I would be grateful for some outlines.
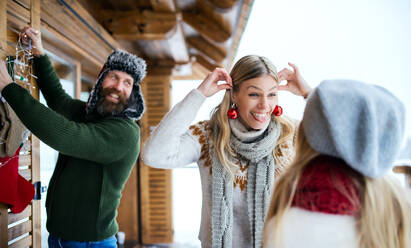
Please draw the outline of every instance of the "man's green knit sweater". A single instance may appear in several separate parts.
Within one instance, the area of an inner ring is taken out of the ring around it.
[[[67,240],[86,241],[95,241],[107,238],[115,234],[119,230],[116,222],[117,208],[119,204],[123,187],[128,178],[139,153],[139,126],[131,119],[113,117],[86,119],[85,103],[81,101],[72,99],[62,88],[59,79],[46,55],[34,59],[34,70],[38,78],[37,82],[50,108],[46,107],[33,98],[26,90],[14,83],[10,84],[3,89],[2,94],[26,127],[36,136],[45,143],[59,152],[58,160],[48,188],[46,203],[47,215],[47,228],[51,235]]]

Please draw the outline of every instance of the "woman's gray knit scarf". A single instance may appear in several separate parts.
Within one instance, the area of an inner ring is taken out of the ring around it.
[[[253,247],[258,248],[262,247],[262,243],[264,222],[270,202],[271,192],[274,180],[275,161],[272,155],[272,151],[277,142],[281,132],[281,125],[275,121],[271,121],[266,132],[264,138],[252,143],[244,143],[237,139],[235,136],[231,135],[230,144],[233,149],[240,157],[240,159],[249,161],[247,181],[247,195],[248,213],[250,222],[251,234]],[[213,180],[212,199],[212,248],[228,247],[232,247],[233,209],[233,177],[224,168],[218,158],[214,148],[212,175]],[[229,159],[235,160],[230,157]]]

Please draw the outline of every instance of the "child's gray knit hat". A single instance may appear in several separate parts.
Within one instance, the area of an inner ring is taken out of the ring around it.
[[[308,142],[313,149],[323,154],[334,156],[342,159],[354,169],[364,175],[372,178],[381,176],[392,168],[394,160],[400,149],[403,137],[405,124],[405,108],[401,101],[388,91],[381,87],[351,80],[325,80],[309,95],[302,122],[303,130]]]

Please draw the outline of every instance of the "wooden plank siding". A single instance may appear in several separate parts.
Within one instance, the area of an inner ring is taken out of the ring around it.
[[[32,221],[30,220],[28,220],[24,222],[14,226],[8,229],[8,240],[10,241],[19,237],[32,231]]]
[[[407,186],[411,188],[411,163],[401,163],[395,166],[394,165],[393,171],[396,173],[404,174],[405,178],[405,183],[406,181]]]
[[[2,58],[6,56],[8,54],[6,53],[7,47],[7,3],[6,1],[0,1],[0,57]]]
[[[140,199],[141,213],[141,222],[142,244],[168,243],[174,242],[173,241],[172,203],[171,176],[171,170],[154,169],[146,165],[140,160],[140,190],[141,195]],[[146,103],[146,113],[142,119],[142,129],[141,133],[143,142],[148,138],[151,130],[155,126],[160,122],[163,117],[170,109],[170,94],[171,74],[159,75],[150,75],[150,71],[142,85],[144,95]]]
[[[41,247],[41,200],[33,200],[32,203],[31,224],[30,228],[32,237],[32,245],[36,247]],[[31,159],[32,181],[33,183],[40,182],[40,155],[39,157],[40,149],[40,140],[32,134],[30,135],[31,145]],[[41,9],[40,6],[40,0],[30,0],[30,26],[36,30],[40,30],[41,21],[40,14]],[[32,91],[32,95],[35,99],[39,100],[39,96],[40,92],[36,82],[34,78],[30,78],[30,83],[36,87]]]
[[[45,49],[49,50],[76,65],[76,99],[80,96],[82,74],[88,76],[90,81],[94,80],[112,47],[120,47],[103,28],[98,29],[98,23],[92,23],[98,34],[91,32],[89,28],[57,1],[53,0],[9,0],[0,2],[0,54],[2,60],[7,55],[15,55],[15,48],[18,38],[18,32],[25,26],[30,26],[41,31]],[[22,213],[16,214],[11,213],[6,205],[0,203],[0,247],[41,247],[41,223],[40,219],[41,207],[41,201],[33,201]],[[39,139],[32,135],[19,156],[19,174],[32,183],[40,181]],[[39,99],[39,92],[34,79],[30,81],[35,87],[32,93],[34,98]],[[69,1],[82,15],[86,15],[75,1]],[[98,35],[102,36],[111,43],[107,44]]]
[[[0,247],[26,247],[31,246],[40,247],[40,243],[35,241],[35,237],[40,238],[40,206],[38,202],[33,202],[20,213],[14,214],[8,210],[8,206],[4,204],[0,204]],[[1,1],[0,6],[0,55],[0,59],[4,60],[6,55],[14,55],[19,31],[22,27],[31,23],[39,29],[40,27],[40,0],[31,0],[29,5],[25,7],[18,2],[10,1]],[[39,180],[39,163],[35,164],[32,154],[36,154],[36,148],[31,147],[32,141],[27,140],[20,151],[18,173],[27,180],[31,182]],[[36,89],[32,92],[36,93]]]
[[[8,220],[8,224],[10,225],[14,223],[22,220],[31,216],[32,210],[31,206],[29,205],[27,208],[20,213],[16,214],[12,213],[9,213]]]
[[[20,240],[17,241],[10,245],[9,248],[15,248],[28,247],[32,247],[33,242],[32,239],[33,241],[32,235],[29,235],[25,237]]]
[[[118,210],[117,222],[119,226],[119,231],[125,232],[125,237],[128,243],[133,245],[140,243],[139,226],[139,210],[138,203],[139,205],[138,197],[139,199],[138,178],[138,169],[135,165],[132,171],[122,193],[122,196]]]
[[[8,243],[8,207],[6,204],[0,203],[0,247],[7,247]]]

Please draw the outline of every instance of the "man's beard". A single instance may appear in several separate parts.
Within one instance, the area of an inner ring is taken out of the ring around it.
[[[125,95],[118,91],[112,88],[104,88],[106,89],[101,89],[98,100],[96,110],[100,115],[105,117],[108,116],[114,116],[119,114],[124,111],[124,110],[127,105],[129,100]],[[107,100],[106,96],[112,93],[118,94],[119,98],[118,97],[119,103],[115,103]]]

